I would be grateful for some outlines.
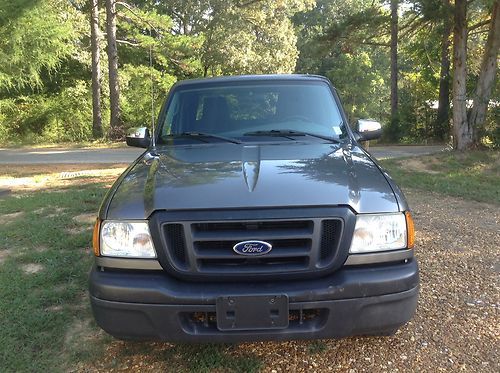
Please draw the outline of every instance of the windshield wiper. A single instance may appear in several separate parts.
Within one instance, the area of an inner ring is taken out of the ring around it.
[[[179,134],[170,134],[166,136],[171,137],[195,137],[193,138],[202,137],[209,137],[229,142],[236,144],[241,144],[241,141],[240,141],[236,139],[208,133],[200,132],[196,132],[192,131],[194,132],[183,132]]]
[[[340,141],[331,137],[302,131],[288,130],[268,130],[264,131],[262,130],[260,131],[256,131],[244,133],[244,136],[280,136],[284,137],[293,136],[309,136],[326,140],[332,142],[338,143]]]

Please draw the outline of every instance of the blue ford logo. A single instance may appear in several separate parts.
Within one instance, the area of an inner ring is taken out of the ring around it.
[[[245,241],[237,243],[233,248],[233,249],[237,254],[249,256],[256,256],[263,255],[268,253],[272,250],[272,246],[270,243],[262,241]]]

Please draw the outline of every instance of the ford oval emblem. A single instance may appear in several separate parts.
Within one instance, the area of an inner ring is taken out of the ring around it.
[[[256,256],[263,255],[268,253],[272,250],[272,246],[270,243],[262,241],[257,241],[251,240],[253,241],[246,241],[240,242],[233,246],[233,250],[238,254],[248,256]]]

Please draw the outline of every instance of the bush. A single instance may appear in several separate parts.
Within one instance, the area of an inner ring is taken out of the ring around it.
[[[21,96],[14,99],[8,99],[0,100],[0,142],[49,142],[82,141],[91,139],[92,133],[92,102],[89,84],[79,79],[73,86],[62,89],[59,93],[51,95],[39,94],[28,96]]]

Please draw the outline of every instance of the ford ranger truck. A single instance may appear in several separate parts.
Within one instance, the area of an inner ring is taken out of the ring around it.
[[[146,128],[135,129],[127,138],[127,144],[145,148],[144,153],[127,168],[110,189],[100,207],[93,238],[95,262],[89,277],[90,301],[97,324],[108,333],[120,339],[149,339],[176,342],[230,342],[327,338],[338,338],[356,335],[390,335],[411,319],[416,309],[419,287],[418,266],[413,252],[414,227],[408,204],[399,188],[360,143],[381,136],[381,124],[372,120],[358,120],[351,129],[335,89],[325,77],[307,75],[262,75],[225,77],[182,81],[172,86],[152,136]]]

